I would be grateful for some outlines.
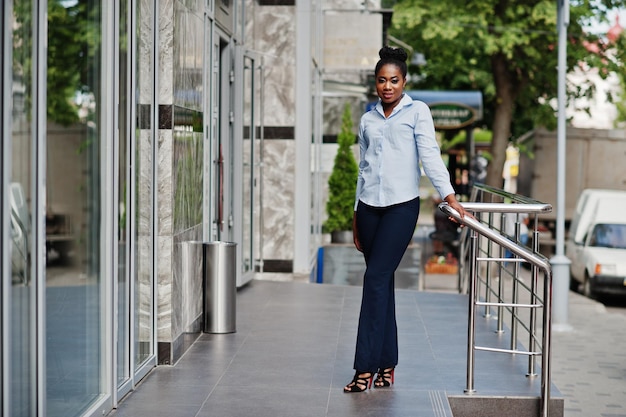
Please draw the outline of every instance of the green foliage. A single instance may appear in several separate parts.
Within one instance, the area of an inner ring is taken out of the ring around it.
[[[613,62],[614,66],[612,69],[618,76],[622,93],[620,97],[615,98],[615,103],[618,114],[616,120],[616,127],[625,123],[626,121],[626,43],[626,32],[622,32],[620,36],[616,41],[614,47],[615,55],[615,59]]]
[[[354,145],[356,136],[352,130],[353,125],[352,121],[350,105],[346,103],[343,114],[341,130],[337,139],[339,147],[335,157],[333,169],[328,181],[329,191],[329,198],[326,205],[326,210],[328,217],[323,226],[325,232],[352,230],[352,224],[356,186],[358,175],[358,165],[351,150],[351,146]]]
[[[496,175],[489,177],[501,182],[497,164],[503,165],[506,146],[510,140],[538,126],[556,127],[556,111],[549,105],[557,96],[557,55],[558,49],[557,4],[552,0],[523,0],[512,2],[489,0],[467,2],[459,0],[398,0],[394,7],[393,23],[389,33],[414,47],[415,51],[425,55],[426,64],[420,67],[410,66],[410,72],[421,76],[419,82],[408,87],[415,89],[456,90],[477,90],[483,93],[484,117],[483,124],[493,131],[492,149],[497,163],[490,167]],[[570,23],[568,27],[567,65],[569,70],[583,62],[602,73],[609,63],[603,55],[590,53],[585,46],[585,42],[598,42],[599,36],[585,33],[583,29],[593,20],[601,19],[610,10],[625,7],[626,0],[600,0],[592,2],[570,2]],[[569,86],[569,98],[584,97],[591,98],[594,89]]]
[[[99,8],[94,7],[86,0],[79,0],[71,3],[61,0],[49,0],[47,12],[47,83],[46,87],[47,115],[48,119],[63,125],[69,125],[79,120],[78,107],[75,101],[78,94],[82,93],[99,94],[97,80],[93,79],[94,69],[100,66],[99,54],[100,34],[100,25]],[[33,23],[32,1],[19,1],[14,3],[14,14],[16,21],[13,32],[13,52],[16,57],[14,70],[14,74],[18,74],[25,80],[25,84],[29,87],[32,74],[32,61],[31,56],[33,44],[31,27]],[[30,90],[26,90],[25,107],[29,110],[32,103]]]

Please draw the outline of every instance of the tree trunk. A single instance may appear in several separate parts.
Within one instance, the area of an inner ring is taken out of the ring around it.
[[[506,57],[501,54],[497,54],[492,57],[491,61],[496,89],[496,106],[492,128],[493,134],[491,149],[493,158],[488,166],[486,184],[496,187],[501,188],[503,184],[502,173],[504,164],[506,157],[506,149],[508,145],[511,134],[511,125],[513,114],[513,109],[516,95],[514,84],[516,80],[507,69]]]

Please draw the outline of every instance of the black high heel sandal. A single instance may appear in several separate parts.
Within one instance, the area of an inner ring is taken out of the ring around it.
[[[394,380],[395,368],[391,367],[393,368],[379,369],[374,385],[376,388],[380,388],[389,387],[394,384]]]
[[[348,385],[344,387],[344,393],[349,393],[362,392],[366,390],[371,387],[374,375],[370,372],[362,372],[356,371],[355,375],[351,382]]]

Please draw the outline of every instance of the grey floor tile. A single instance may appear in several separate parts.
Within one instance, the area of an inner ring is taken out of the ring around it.
[[[252,388],[232,386],[223,386],[215,390],[200,410],[197,417],[275,417],[281,416],[298,417],[322,417],[326,415],[328,399],[328,389],[275,387],[268,384],[264,386],[256,386]]]
[[[374,389],[358,394],[343,394],[343,387],[354,377],[352,369],[361,296],[360,287],[254,281],[238,292],[238,332],[227,335],[202,335],[174,367],[157,367],[123,403],[113,416],[120,417],[167,416],[272,417],[376,416],[381,417],[451,417],[447,412],[435,411],[445,394],[462,395],[466,386],[467,312],[466,296],[399,290],[396,295],[400,353],[395,385],[389,389]],[[537,382],[525,377],[527,358],[476,352],[475,388],[484,392],[497,391],[506,395],[536,390]],[[506,345],[506,339],[493,333],[493,319],[481,319],[476,322],[481,342]]]

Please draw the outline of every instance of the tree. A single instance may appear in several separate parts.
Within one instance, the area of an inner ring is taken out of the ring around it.
[[[352,224],[356,186],[358,175],[358,166],[352,152],[351,147],[355,142],[355,135],[352,131],[353,126],[350,105],[346,102],[342,118],[342,125],[337,140],[339,146],[334,161],[334,166],[328,181],[329,191],[329,198],[326,205],[326,210],[328,217],[324,225],[325,232],[344,231],[352,230]]]
[[[68,125],[79,121],[78,106],[75,98],[80,94],[93,94],[99,97],[99,86],[93,78],[94,68],[99,65],[99,45],[100,41],[99,28],[100,24],[99,9],[91,6],[87,0],[69,2],[62,0],[49,0],[47,12],[47,75],[46,86],[47,118],[63,125]],[[22,63],[19,68],[13,68],[14,76],[20,76],[29,88],[32,74],[31,67],[32,63],[31,56],[33,44],[31,28],[33,21],[32,2],[26,1],[14,2],[14,15],[16,20],[13,32],[13,54],[20,59],[14,61]],[[28,88],[25,100],[26,109],[30,109],[32,99]]]
[[[456,0],[442,0],[435,2],[424,0],[399,0],[394,7],[393,23],[390,33],[406,42],[425,55],[427,63],[421,68],[411,67],[411,71],[422,74],[421,80],[414,88],[457,90],[482,90],[485,113],[485,124],[491,127],[493,133],[492,150],[493,159],[489,165],[487,183],[498,187],[502,185],[501,174],[505,159],[505,150],[510,140],[538,126],[555,128],[557,115],[551,105],[557,94],[557,3],[552,0],[523,0],[512,2],[501,0],[466,1]],[[606,15],[606,11],[625,6],[626,0],[599,0],[594,2],[571,3],[570,10],[569,39],[567,61],[568,70],[584,61],[588,66],[599,68],[607,65],[602,55],[592,53],[586,48],[589,43],[600,43],[598,36],[585,34],[583,30],[595,18]],[[569,85],[568,96],[572,98],[594,95],[593,89]]]
[[[616,40],[613,49],[615,53],[613,62],[614,66],[613,70],[617,75],[619,79],[622,93],[616,100],[616,106],[618,113],[616,122],[617,126],[623,126],[626,121],[626,65],[623,64],[626,62],[626,32],[622,32],[620,36]]]

